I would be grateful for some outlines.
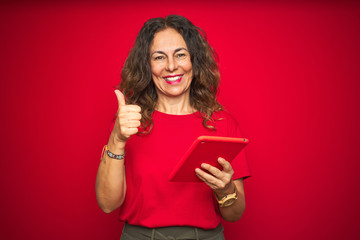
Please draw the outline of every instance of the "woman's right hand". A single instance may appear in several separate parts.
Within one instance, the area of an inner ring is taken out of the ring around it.
[[[114,139],[113,138],[114,143],[125,143],[131,135],[138,133],[138,128],[141,124],[140,120],[142,116],[141,114],[141,110],[140,106],[136,105],[126,105],[124,96],[121,91],[115,89],[115,93],[117,97],[118,103],[118,109],[116,121],[112,132]]]
[[[125,166],[124,161],[115,160],[107,154],[103,154],[99,167],[95,185],[97,200],[99,205],[104,212],[109,213],[120,207],[124,201],[126,193],[126,189]],[[117,155],[121,155],[125,154],[125,146],[126,142],[130,136],[136,134],[140,125],[141,116],[141,108],[136,105],[126,105],[124,95],[119,90],[115,90],[118,102],[118,108],[117,117],[107,145],[108,150],[112,153]]]

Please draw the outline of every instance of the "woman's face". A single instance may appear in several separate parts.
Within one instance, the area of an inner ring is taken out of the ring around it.
[[[189,51],[183,37],[175,30],[170,27],[155,34],[154,38],[150,46],[150,62],[153,80],[156,87],[156,90],[159,97],[185,97],[189,96],[190,86],[192,79],[192,65]]]

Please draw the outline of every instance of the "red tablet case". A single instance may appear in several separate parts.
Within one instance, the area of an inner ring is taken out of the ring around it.
[[[218,162],[218,158],[221,157],[230,162],[233,160],[248,143],[248,139],[244,138],[214,137],[216,136],[199,136],[194,142],[178,163],[172,172],[169,176],[169,180],[173,182],[203,182],[195,175],[195,168],[201,168],[201,163],[207,163],[222,170],[222,166]]]

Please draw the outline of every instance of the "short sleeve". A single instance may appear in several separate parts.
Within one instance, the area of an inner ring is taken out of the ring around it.
[[[246,156],[246,149],[247,148],[243,149],[231,163],[232,167],[234,171],[233,180],[237,179],[242,178],[244,179],[250,177],[250,172]],[[236,120],[231,116],[229,116],[228,121],[228,136],[231,137],[235,137],[239,138],[243,137],[240,131],[239,125],[238,124]]]

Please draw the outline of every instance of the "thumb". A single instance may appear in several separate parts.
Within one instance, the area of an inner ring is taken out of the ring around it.
[[[218,163],[222,166],[224,171],[227,172],[231,172],[233,170],[231,164],[223,158],[221,157],[218,158]]]
[[[125,98],[122,92],[118,90],[115,90],[116,98],[117,96],[118,104],[119,108],[122,106],[126,105],[125,100]]]

